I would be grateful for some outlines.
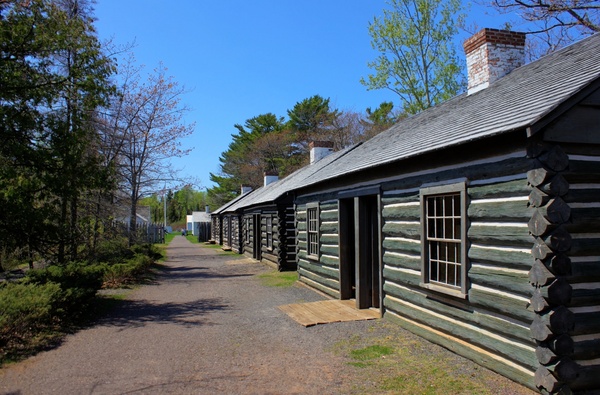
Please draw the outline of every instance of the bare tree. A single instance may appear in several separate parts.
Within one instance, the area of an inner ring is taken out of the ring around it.
[[[150,194],[165,184],[177,180],[176,172],[168,162],[172,158],[187,155],[191,149],[183,149],[180,140],[194,132],[194,124],[186,124],[182,118],[190,110],[180,102],[186,90],[171,77],[166,75],[167,70],[162,64],[149,75],[146,81],[142,81],[139,69],[134,67],[131,59],[122,70],[121,85],[117,96],[113,98],[107,123],[109,126],[104,136],[107,140],[105,159],[113,162],[116,176],[123,195],[128,197],[129,207],[130,228],[134,229],[136,224],[137,204],[141,198]]]
[[[536,40],[529,40],[528,57],[534,59],[571,43],[584,36],[600,32],[600,1],[596,0],[492,0],[491,4],[498,12],[506,14],[518,15],[523,21],[513,21],[514,24],[519,25],[523,22],[527,25],[527,33],[533,36]],[[512,29],[514,25],[510,23],[506,27]]]

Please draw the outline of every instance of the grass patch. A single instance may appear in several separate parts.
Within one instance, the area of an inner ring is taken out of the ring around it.
[[[350,357],[359,362],[351,362],[350,364],[357,367],[364,368],[369,366],[368,361],[374,360],[392,354],[394,351],[392,347],[383,345],[373,345],[362,348],[353,350],[350,351]]]
[[[216,244],[204,243],[200,243],[200,245],[204,248],[206,248],[216,250],[221,253],[226,255],[230,255],[234,256],[243,257],[243,255],[241,255],[233,251],[226,251],[222,249],[222,245]]]
[[[176,235],[176,234],[172,232],[170,233],[166,233],[165,236],[165,243],[163,244],[167,245],[173,240]]]
[[[290,287],[297,281],[298,275],[296,271],[287,272],[271,271],[271,272],[260,274],[256,277],[260,278],[263,285],[273,287],[279,287],[283,288]]]
[[[522,386],[496,374],[443,348],[433,344],[389,322],[381,321],[372,325],[369,330],[351,337],[333,346],[333,351],[346,356],[349,360],[348,365],[355,368],[353,393],[368,394],[413,394],[420,395],[475,394],[490,395],[498,393],[525,394],[534,394],[534,392]]]
[[[198,244],[199,242],[198,237],[194,235],[190,234],[187,234],[186,237],[187,240],[194,244]]]

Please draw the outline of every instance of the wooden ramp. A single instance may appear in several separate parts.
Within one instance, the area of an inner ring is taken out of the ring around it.
[[[297,322],[306,327],[321,324],[349,321],[368,320],[380,318],[380,311],[369,309],[356,309],[354,300],[326,300],[316,302],[291,304],[279,306],[280,309]]]

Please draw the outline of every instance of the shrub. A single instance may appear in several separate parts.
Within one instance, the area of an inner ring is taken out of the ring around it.
[[[101,241],[96,248],[93,259],[96,262],[117,263],[134,256],[134,252],[129,247],[129,243],[127,237],[118,237],[113,239]]]
[[[56,323],[58,312],[64,300],[64,295],[59,284],[49,282],[45,284],[19,283],[5,283],[0,286],[0,322],[0,349],[11,342],[19,342]]]
[[[123,263],[114,264],[105,266],[103,288],[116,288],[133,282],[146,272],[149,267],[151,266],[154,261],[152,258],[146,255],[138,253],[132,258]]]
[[[162,258],[162,254],[157,246],[153,244],[137,244],[132,246],[131,250],[136,254],[142,254],[150,258],[154,261],[158,260],[158,259]]]
[[[55,283],[59,285],[64,297],[61,307],[62,313],[71,318],[77,318],[80,314],[92,300],[96,294],[97,290],[101,288],[104,271],[102,265],[87,265],[83,263],[70,263],[65,266],[50,266],[44,269],[31,270],[27,272],[27,282],[31,284],[43,285],[50,283]]]

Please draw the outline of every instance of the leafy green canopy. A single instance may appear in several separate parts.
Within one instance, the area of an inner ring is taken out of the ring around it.
[[[457,22],[463,18],[460,0],[390,0],[391,10],[384,10],[383,18],[375,17],[369,27],[372,47],[380,53],[379,57],[367,65],[375,71],[365,79],[361,79],[361,83],[369,89],[388,89],[396,93],[402,101],[404,113],[414,114],[451,98],[463,89],[463,79],[452,41],[453,37],[457,34]]]
[[[0,199],[0,237],[2,250],[23,250],[31,260],[33,253],[44,252],[56,255],[57,261],[76,257],[82,217],[79,211],[84,194],[104,185],[105,170],[100,166],[94,148],[96,138],[92,125],[93,112],[105,102],[111,88],[107,78],[113,71],[112,61],[103,55],[90,19],[85,13],[77,0],[66,0],[59,3],[47,0],[15,1],[0,2],[0,123]]]

